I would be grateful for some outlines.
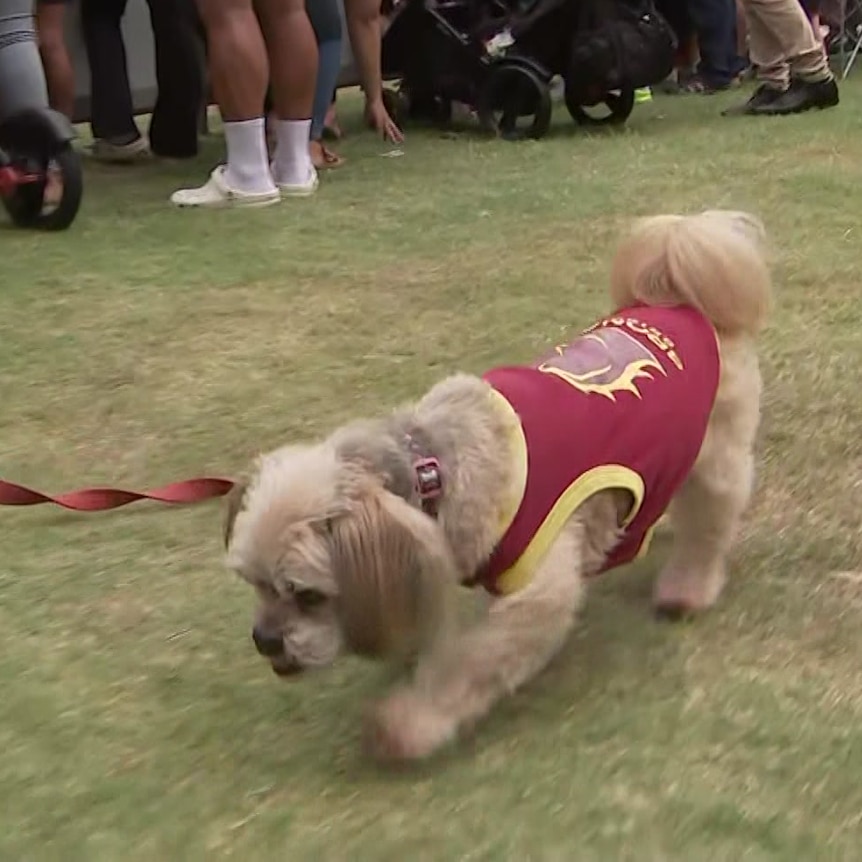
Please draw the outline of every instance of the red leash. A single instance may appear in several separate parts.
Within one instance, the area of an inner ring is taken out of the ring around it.
[[[173,505],[194,503],[226,495],[235,484],[229,479],[204,477],[182,481],[144,492],[107,488],[94,488],[82,489],[54,496],[46,495],[20,485],[0,480],[0,506],[29,506],[50,503],[75,511],[88,512],[110,510],[141,500],[150,500]]]

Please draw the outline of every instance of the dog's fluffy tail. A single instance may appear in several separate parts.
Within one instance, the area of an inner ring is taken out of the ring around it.
[[[713,324],[719,333],[728,335],[745,334],[754,335],[764,326],[771,304],[771,278],[766,256],[764,227],[757,217],[741,212],[717,210],[689,216],[661,215],[640,220],[630,234],[620,245],[613,263],[610,290],[612,299],[618,309],[637,302],[655,306],[690,305],[701,311]]]

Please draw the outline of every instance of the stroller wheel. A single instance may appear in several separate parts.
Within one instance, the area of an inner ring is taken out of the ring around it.
[[[83,185],[80,157],[69,144],[52,154],[36,156],[7,152],[7,164],[0,169],[6,178],[2,185],[2,201],[16,226],[53,231],[67,229],[78,213],[82,196]]]
[[[597,107],[598,114],[588,113],[586,107],[577,102],[574,95],[567,85],[565,92],[565,104],[572,118],[578,125],[591,126],[620,125],[626,122],[633,109],[635,96],[634,90],[626,89],[606,94],[604,98],[599,104],[605,106],[606,110]]]
[[[0,126],[0,197],[15,225],[46,230],[63,230],[75,219],[81,203],[83,182],[80,158],[71,145],[75,132],[64,116],[48,109],[31,108],[17,112],[7,117]]]
[[[517,63],[503,62],[491,69],[479,96],[477,111],[483,128],[507,140],[516,140],[526,138],[539,139],[547,133],[551,121],[552,107],[549,86],[533,70]]]

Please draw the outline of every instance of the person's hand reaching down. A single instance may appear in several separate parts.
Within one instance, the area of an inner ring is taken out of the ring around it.
[[[365,113],[365,120],[367,124],[381,135],[385,141],[395,144],[403,143],[404,138],[403,134],[398,126],[390,116],[381,97],[366,102]]]

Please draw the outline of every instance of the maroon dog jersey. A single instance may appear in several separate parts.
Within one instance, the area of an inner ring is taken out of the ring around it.
[[[702,445],[718,387],[720,362],[717,339],[712,324],[698,311],[689,307],[664,308],[640,306],[620,310],[589,328],[569,345],[560,347],[533,367],[502,367],[488,372],[483,378],[512,408],[521,422],[526,462],[526,479],[519,507],[486,566],[474,578],[494,594],[508,594],[526,585],[570,515],[589,497],[602,490],[621,489],[631,492],[632,507],[624,523],[623,535],[605,563],[603,571],[628,562],[646,550],[650,532],[693,467]]]

